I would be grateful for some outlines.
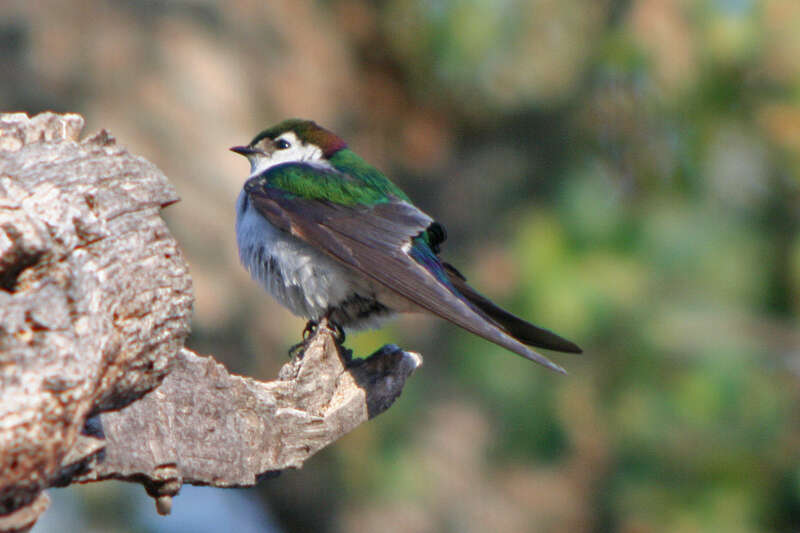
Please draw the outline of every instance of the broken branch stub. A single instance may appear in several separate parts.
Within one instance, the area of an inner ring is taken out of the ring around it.
[[[106,439],[106,451],[103,460],[72,480],[81,482],[108,479],[136,480],[144,483],[153,497],[173,496],[182,483],[228,487],[250,486],[272,473],[288,468],[298,468],[313,454],[385,409],[400,395],[406,378],[422,363],[420,357],[389,345],[366,359],[349,362],[342,356],[333,331],[322,325],[301,356],[283,366],[280,380],[265,382],[229,374],[224,367],[209,357],[201,357],[185,349],[180,351],[174,368],[158,389],[123,410],[102,414],[93,426],[96,436]]]

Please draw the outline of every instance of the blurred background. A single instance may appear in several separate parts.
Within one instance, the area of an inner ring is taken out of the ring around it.
[[[800,180],[800,3],[796,0],[338,0],[318,1],[108,0],[42,1],[4,0],[0,5],[0,104],[5,111],[79,112],[87,119],[86,135],[105,127],[133,152],[159,165],[183,198],[164,213],[190,264],[197,297],[190,348],[216,356],[234,371],[272,380],[305,323],[271,301],[238,264],[233,228],[235,199],[249,170],[246,161],[226,150],[286,117],[312,118],[343,136],[355,151],[383,170],[450,231],[443,254],[485,293],[520,314],[581,344],[586,354],[554,356],[571,374],[561,377],[433,318],[406,317],[379,331],[347,336],[351,348],[365,356],[387,341],[421,352],[426,360],[393,408],[317,455],[300,471],[286,472],[254,489],[237,491],[185,487],[168,518],[160,518],[141,487],[115,483],[50,491],[55,503],[34,531],[315,531],[319,532],[800,531]]]

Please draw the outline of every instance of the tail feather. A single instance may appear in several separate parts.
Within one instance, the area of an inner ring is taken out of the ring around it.
[[[517,316],[501,308],[476,291],[467,283],[465,278],[451,265],[444,263],[446,273],[450,282],[469,302],[502,330],[519,341],[527,345],[561,352],[574,353],[582,353],[582,349],[574,343],[563,338],[549,330],[536,326]]]

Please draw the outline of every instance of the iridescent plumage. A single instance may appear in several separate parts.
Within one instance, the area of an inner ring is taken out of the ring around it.
[[[428,311],[559,373],[564,370],[526,345],[568,352],[581,352],[575,344],[503,310],[471,288],[457,270],[439,258],[440,247],[445,239],[445,228],[411,204],[409,198],[383,174],[352,152],[338,136],[309,121],[293,119],[268,129],[256,136],[250,144],[231,149],[249,158],[252,172],[237,201],[237,238],[241,259],[252,275],[290,311],[315,321],[325,316],[344,328],[373,327],[396,312]]]

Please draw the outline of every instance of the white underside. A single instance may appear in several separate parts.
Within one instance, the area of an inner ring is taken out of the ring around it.
[[[247,204],[246,193],[242,191],[237,200],[236,230],[240,259],[251,275],[258,282],[280,303],[296,315],[310,319],[317,320],[356,293],[365,298],[377,298],[375,286],[350,269],[295,237],[273,226],[253,208]],[[371,316],[352,324],[344,324],[352,329],[378,327],[390,314]]]

